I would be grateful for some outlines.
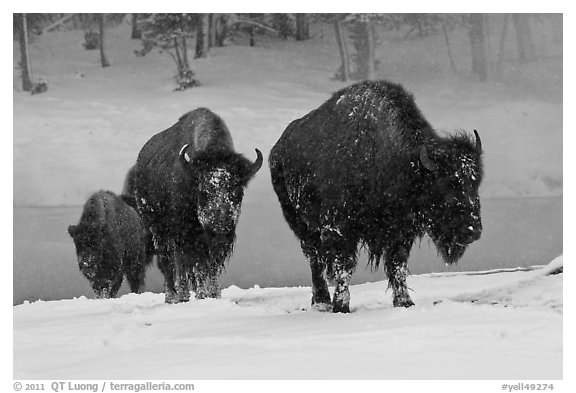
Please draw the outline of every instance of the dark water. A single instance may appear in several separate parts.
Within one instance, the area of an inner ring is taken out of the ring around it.
[[[488,199],[483,201],[483,220],[484,230],[481,240],[471,245],[465,255],[456,267],[446,267],[437,256],[434,248],[426,238],[414,246],[409,265],[412,274],[432,272],[479,270],[545,264],[562,253],[562,197],[549,198]],[[81,211],[81,206],[44,208],[14,207],[13,237],[14,241],[13,304],[19,304],[26,300],[33,301],[39,299],[50,300],[82,296],[93,296],[90,287],[78,270],[73,242],[66,232],[67,226],[78,221]],[[245,288],[258,284],[262,287],[310,285],[310,274],[308,265],[299,248],[299,244],[284,221],[278,203],[271,199],[269,203],[256,203],[248,199],[244,203],[239,225],[235,252],[221,280],[223,288],[233,284]],[[383,280],[385,276],[382,271],[372,273],[366,267],[366,258],[363,254],[352,283]],[[145,290],[161,293],[164,280],[155,265],[148,270]],[[127,286],[124,282],[120,294],[128,293]]]

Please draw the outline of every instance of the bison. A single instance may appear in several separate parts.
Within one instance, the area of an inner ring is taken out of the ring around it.
[[[357,249],[360,244],[367,250],[370,264],[376,269],[383,260],[395,307],[413,306],[406,284],[408,256],[415,239],[428,234],[447,264],[457,263],[469,244],[480,238],[482,230],[478,189],[483,176],[481,141],[477,131],[473,139],[462,131],[446,137],[439,136],[418,109],[412,96],[402,86],[386,81],[365,81],[340,90],[318,108],[290,123],[271,151],[269,161],[273,186],[288,224],[300,241],[303,252],[309,261],[312,274],[312,307],[335,312],[349,312],[349,284],[357,263]],[[326,278],[336,285],[331,303]]]
[[[80,270],[89,282],[97,298],[104,298],[115,297],[125,276],[128,281],[132,292],[138,293],[144,282],[145,269],[152,262],[152,254],[149,249],[149,233],[135,209],[130,206],[122,196],[117,196],[113,192],[101,190],[92,195],[86,202],[78,225],[70,225],[67,229],[75,244]]]
[[[137,159],[134,176],[134,189],[139,212],[152,233],[158,255],[158,265],[165,278],[165,301],[169,303],[188,302],[191,288],[198,299],[220,296],[218,277],[222,271],[226,260],[231,256],[235,239],[235,234],[245,187],[260,168],[263,162],[262,153],[256,148],[257,159],[253,163],[234,150],[231,134],[221,117],[205,108],[198,108],[181,116],[177,123],[152,137],[142,148]]]

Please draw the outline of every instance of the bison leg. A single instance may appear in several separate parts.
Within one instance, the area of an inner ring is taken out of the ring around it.
[[[389,287],[391,287],[393,291],[393,307],[409,307],[414,305],[414,303],[410,297],[406,283],[406,279],[408,275],[408,271],[407,262],[412,242],[411,242],[405,244],[397,245],[387,250],[386,257],[385,268],[389,283]]]
[[[180,250],[174,250],[174,286],[176,293],[176,297],[175,299],[177,303],[184,302],[188,302],[190,298],[190,285],[189,276],[186,267],[186,259]]]
[[[209,269],[208,277],[206,282],[206,286],[207,296],[211,298],[221,298],[221,290],[218,279],[223,269],[224,263],[224,257],[220,258],[211,265]]]
[[[132,293],[139,293],[141,287],[143,286],[146,268],[145,261],[146,256],[144,250],[140,250],[141,254],[127,260],[128,269],[125,270],[127,279]]]
[[[333,271],[335,286],[334,295],[332,303],[332,309],[334,313],[349,313],[350,311],[349,305],[350,301],[349,285],[351,280],[354,269],[349,260],[347,261],[338,259],[333,262],[335,266]]]
[[[165,281],[165,303],[173,304],[177,302],[176,295],[176,291],[174,283],[174,268],[168,256],[163,253],[159,253],[157,263],[159,270],[163,273]]]
[[[219,285],[218,278],[218,274],[211,274],[208,278],[207,282],[206,283],[207,296],[211,298],[220,298],[221,296],[221,289]]]
[[[115,298],[121,286],[123,279],[123,274],[120,272],[114,279],[110,288],[109,295],[110,298]]]
[[[145,267],[141,267],[138,271],[133,271],[129,272],[126,276],[127,279],[132,293],[139,293],[142,286],[143,286],[145,273]]]
[[[196,264],[193,269],[193,275],[195,291],[195,295],[196,299],[204,299],[208,297],[207,283],[208,275],[207,269],[203,266]]]
[[[325,264],[320,260],[317,248],[305,242],[302,242],[302,248],[304,253],[309,260],[311,269],[312,279],[312,298],[311,303],[313,308],[322,311],[326,311],[331,309],[331,300],[327,282],[324,275],[325,271]]]

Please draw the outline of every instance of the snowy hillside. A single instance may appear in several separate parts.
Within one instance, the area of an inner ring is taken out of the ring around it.
[[[143,58],[133,55],[141,46],[139,40],[129,40],[129,26],[125,23],[106,32],[110,67],[101,69],[97,52],[83,50],[83,31],[54,32],[33,38],[31,54],[35,77],[48,81],[49,91],[33,96],[20,91],[19,70],[14,69],[14,204],[20,206],[46,206],[81,205],[93,191],[102,188],[117,190],[121,187],[124,175],[149,137],[175,123],[182,114],[199,106],[209,107],[227,122],[239,151],[251,157],[256,146],[266,155],[288,123],[315,108],[345,84],[331,80],[339,64],[337,47],[330,26],[313,26],[313,39],[305,42],[285,41],[262,38],[256,48],[235,44],[211,49],[209,58],[192,61],[191,65],[203,86],[174,93],[174,66],[169,56],[153,52]],[[460,72],[457,76],[450,71],[442,36],[436,35],[413,41],[400,40],[402,33],[381,33],[377,56],[380,62],[377,76],[401,83],[415,95],[416,101],[429,121],[440,131],[479,129],[485,152],[485,180],[480,191],[483,197],[562,196],[562,55],[541,57],[523,68],[515,63],[511,54],[502,80],[483,84],[473,81],[468,73],[468,45],[465,30],[452,36]],[[265,166],[251,187],[264,201],[270,197],[269,170]],[[14,65],[19,61],[18,46],[14,45]],[[549,47],[546,52],[557,53],[562,47]]]
[[[563,355],[562,323],[563,317],[563,274],[545,275],[550,269],[539,269],[532,271],[439,274],[412,276],[408,281],[416,306],[408,309],[393,308],[385,282],[369,283],[351,287],[351,314],[324,313],[310,310],[310,288],[253,288],[244,290],[233,286],[224,290],[222,298],[171,305],[164,304],[162,294],[145,293],[108,300],[79,299],[29,303],[14,307],[14,379],[179,379],[188,380],[211,379],[468,379],[547,380],[562,379]],[[562,267],[562,256],[550,264]]]

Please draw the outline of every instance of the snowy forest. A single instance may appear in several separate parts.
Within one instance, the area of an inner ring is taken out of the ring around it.
[[[244,379],[275,378],[412,379],[409,369],[420,379],[562,379],[562,274],[543,274],[542,265],[562,265],[563,179],[563,14],[107,14],[50,14],[13,14],[13,250],[14,374],[16,378],[107,378]],[[409,260],[409,286],[417,307],[394,310],[383,270],[371,271],[362,248],[352,284],[352,319],[310,312],[310,269],[297,240],[286,223],[272,186],[267,160],[269,152],[289,123],[321,105],[338,89],[366,79],[393,81],[412,93],[424,116],[440,134],[477,130],[482,137],[484,176],[480,189],[484,232],[455,266],[445,266],[428,237],[414,243]],[[175,305],[163,305],[164,279],[155,264],[147,269],[144,294],[132,294],[124,282],[117,299],[97,300],[79,268],[74,245],[65,228],[78,222],[86,199],[99,189],[121,193],[124,179],[143,145],[155,134],[172,126],[185,112],[205,106],[221,116],[229,127],[236,150],[253,160],[255,147],[263,152],[264,164],[246,190],[233,254],[220,278],[222,298]],[[351,375],[335,376],[329,366],[309,368],[336,357],[343,349],[351,354]],[[186,352],[195,352],[205,363],[194,360],[193,373],[183,361]],[[141,354],[155,354],[169,360],[159,369]],[[438,350],[447,354],[443,366],[432,360]],[[332,346],[319,344],[331,334],[341,339]],[[359,342],[347,339],[350,332],[363,332]],[[75,348],[90,348],[92,355],[74,353]],[[102,312],[109,316],[107,326],[97,321]],[[399,343],[407,337],[416,340],[407,346]],[[45,331],[38,321],[53,321]],[[170,313],[170,306],[178,308],[180,317]],[[98,367],[81,367],[96,360]],[[382,360],[384,351],[393,358]],[[136,361],[134,368],[121,366]]]

